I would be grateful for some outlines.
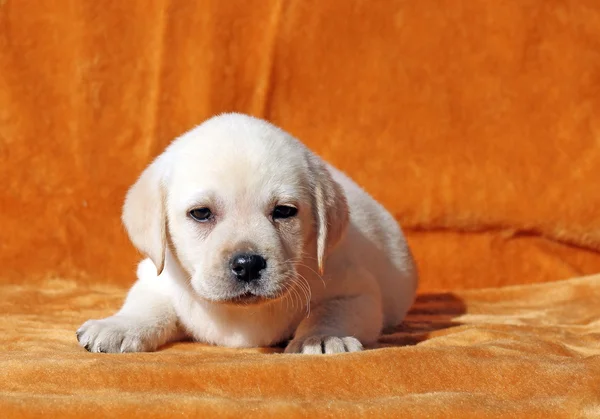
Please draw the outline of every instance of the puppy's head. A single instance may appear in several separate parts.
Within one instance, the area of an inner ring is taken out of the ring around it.
[[[298,264],[315,265],[322,270],[326,255],[339,240],[348,222],[348,208],[342,189],[333,179],[321,160],[295,139],[267,122],[240,114],[224,114],[211,119],[176,140],[143,173],[127,194],[122,218],[131,239],[135,246],[152,260],[160,273],[164,269],[165,253],[168,246],[190,278],[191,286],[201,298],[226,303],[255,303],[276,299],[286,294],[297,280]]]

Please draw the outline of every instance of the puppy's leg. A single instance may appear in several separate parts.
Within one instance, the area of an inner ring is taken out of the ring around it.
[[[320,354],[325,353],[355,352],[363,349],[363,345],[374,343],[378,338],[381,331],[383,316],[378,296],[364,295],[348,296],[327,300],[312,309],[310,315],[299,325],[294,338],[285,349],[286,353]]]
[[[148,352],[156,350],[160,345],[183,338],[184,334],[178,326],[176,313],[166,288],[166,278],[158,278],[155,273],[155,268],[150,260],[141,261],[138,271],[138,280],[131,289],[121,310],[113,316],[99,320],[88,320],[77,330],[77,337],[80,345],[90,352],[107,352],[111,353],[126,352]]]

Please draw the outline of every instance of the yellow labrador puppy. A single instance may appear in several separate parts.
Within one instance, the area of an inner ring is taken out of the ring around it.
[[[413,259],[401,231],[392,215],[344,174],[323,161],[290,135],[265,121],[241,114],[223,114],[210,119],[177,139],[143,173],[127,194],[122,219],[132,242],[147,258],[138,266],[137,279],[118,314],[103,319],[86,321],[76,333],[80,344],[91,352],[126,352],[153,351],[166,343],[186,338],[227,347],[253,347],[274,345],[291,339],[285,351],[289,353],[322,354],[358,351],[377,340],[382,330],[400,323],[413,301],[417,285],[417,275]]]

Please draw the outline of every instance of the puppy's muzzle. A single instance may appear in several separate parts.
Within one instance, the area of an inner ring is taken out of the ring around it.
[[[267,267],[267,262],[265,258],[257,254],[249,254],[246,253],[242,254],[238,254],[233,256],[230,261],[230,266],[232,274],[237,280],[245,283],[249,283],[259,279],[263,270]]]

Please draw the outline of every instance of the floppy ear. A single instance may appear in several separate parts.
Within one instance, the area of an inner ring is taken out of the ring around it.
[[[157,159],[143,171],[136,183],[130,188],[126,196],[122,216],[122,221],[134,246],[146,256],[150,258],[156,267],[158,276],[163,271],[164,267],[166,244],[166,231],[165,198],[163,182],[163,172],[161,162]]]
[[[324,259],[340,240],[347,227],[349,219],[349,210],[346,198],[342,188],[338,183],[334,181],[329,171],[321,161],[314,156],[309,157],[311,169],[314,175],[313,194],[314,209],[317,227],[317,259],[319,271],[323,274],[324,268]]]

